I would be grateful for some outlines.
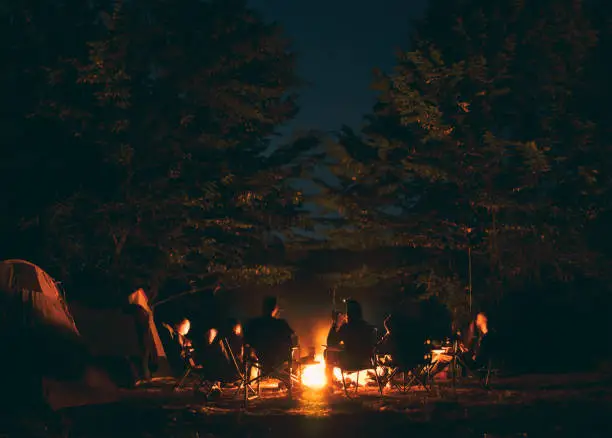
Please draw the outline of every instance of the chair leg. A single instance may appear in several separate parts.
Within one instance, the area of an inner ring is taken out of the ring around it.
[[[245,360],[245,371],[243,383],[244,387],[244,392],[243,405],[245,409],[247,409],[248,401],[248,395],[250,380],[250,376],[251,368]]]
[[[393,380],[397,373],[397,369],[388,368],[388,374],[383,378],[382,383],[383,391],[387,386],[388,384],[391,389],[395,385],[401,393],[401,387],[399,387],[395,384],[394,384]]]
[[[293,365],[291,357],[289,358],[288,367],[289,374],[288,383],[288,396],[289,400],[293,400]]]
[[[373,368],[375,379],[378,386],[379,392],[382,399],[383,397],[383,387],[381,384],[382,381],[378,374],[378,369],[377,365],[376,358],[372,358],[371,363],[371,364]]]
[[[187,368],[187,370],[186,370],[181,378],[174,387],[173,390],[176,390],[182,387],[189,376],[191,374],[192,370],[191,368]]]
[[[427,375],[422,372],[422,370],[419,370],[417,375],[415,376],[415,380],[426,390],[424,391],[430,392],[431,390],[430,386],[428,384],[427,379]]]
[[[487,363],[486,373],[484,379],[484,385],[485,389],[490,390],[490,379],[492,371],[492,362],[490,358]]]
[[[382,380],[379,378],[378,373],[376,368],[374,369],[375,377],[381,398],[381,400],[384,396],[384,391],[383,393],[384,387]]]
[[[350,393],[349,395],[348,389],[346,383],[346,378],[344,369],[341,369],[341,375],[342,379],[343,389],[347,398],[351,398]]]

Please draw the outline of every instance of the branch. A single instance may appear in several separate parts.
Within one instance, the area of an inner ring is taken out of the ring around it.
[[[159,301],[155,303],[150,304],[150,308],[154,309],[158,306],[175,300],[184,296],[201,292],[213,289],[214,293],[221,289],[221,286],[218,280],[212,285],[206,286],[201,288],[193,289],[188,290]],[[216,276],[219,274],[216,272],[212,272],[200,278],[207,278]]]
[[[208,286],[203,288],[193,289],[174,295],[158,302],[151,305],[151,308],[154,309],[161,305],[175,300],[184,296],[202,292],[213,289],[214,294],[219,290],[220,290],[220,286],[218,284],[214,286]]]

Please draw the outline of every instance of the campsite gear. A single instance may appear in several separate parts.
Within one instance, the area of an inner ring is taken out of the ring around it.
[[[300,357],[300,349],[298,345],[294,346],[288,351],[288,355],[285,360],[275,364],[265,363],[261,363],[257,358],[256,353],[249,344],[245,345],[244,362],[243,360],[244,371],[241,376],[242,380],[236,392],[236,397],[240,394],[242,389],[244,407],[247,408],[249,399],[260,397],[261,393],[261,380],[272,379],[279,381],[279,388],[286,387],[289,400],[293,399],[294,388],[300,388],[301,382],[301,376],[300,361],[295,359]]]
[[[9,260],[0,263],[0,297],[4,314],[0,323],[3,340],[1,348],[9,348],[18,354],[19,360],[34,363],[42,375],[61,378],[75,377],[84,370],[85,349],[78,331],[62,297],[52,278],[38,266],[22,260]]]
[[[155,377],[170,376],[170,371],[165,352],[144,291],[140,289],[129,296],[128,301],[130,305],[122,309],[94,309],[74,304],[70,305],[77,325],[93,357],[107,369],[117,384],[124,387],[130,387],[135,385],[136,381],[143,377],[148,378],[148,370],[152,371],[151,375]]]
[[[148,336],[149,342],[152,342],[151,351],[152,356],[151,361],[154,361],[156,365],[153,374],[157,376],[168,376],[170,371],[164,348],[159,335],[154,319],[152,310],[149,305],[148,298],[143,289],[138,289],[128,297],[129,304],[136,304],[143,308],[147,313],[149,317],[148,322]]]
[[[114,386],[90,366],[90,358],[85,344],[54,280],[41,268],[29,262],[21,260],[0,261],[0,353],[2,357],[0,364],[0,375],[11,377],[4,382],[0,403],[15,409],[34,409],[36,405],[47,404],[53,409],[115,400]]]

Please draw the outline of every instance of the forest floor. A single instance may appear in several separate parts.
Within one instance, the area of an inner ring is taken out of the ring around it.
[[[249,402],[248,409],[244,410],[240,399],[233,396],[235,391],[226,390],[222,398],[215,402],[208,402],[189,390],[173,392],[170,384],[162,381],[155,385],[125,392],[121,402],[110,405],[75,408],[63,412],[69,427],[69,437],[125,437],[203,438],[228,437],[263,438],[389,437],[393,436],[498,437],[553,436],[584,437],[612,436],[612,376],[599,374],[569,374],[565,375],[535,375],[511,377],[495,380],[491,392],[474,385],[461,386],[456,389],[444,384],[436,385],[430,393],[415,389],[406,394],[391,391],[381,400],[376,391],[369,388],[360,389],[358,396],[350,400],[340,392],[330,395],[308,390],[290,401],[281,393],[268,392],[261,398]]]

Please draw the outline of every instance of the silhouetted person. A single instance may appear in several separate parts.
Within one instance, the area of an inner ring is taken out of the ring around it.
[[[340,348],[341,340],[339,335],[339,331],[346,321],[346,314],[336,311],[332,311],[332,324],[328,333],[326,344],[325,356],[326,374],[328,385],[333,381],[333,371],[334,367],[339,365],[339,357],[340,355],[338,349]]]
[[[477,314],[475,322],[476,334],[471,349],[471,358],[472,364],[479,368],[485,367],[492,356],[494,339],[489,326],[488,317],[483,311]]]
[[[343,312],[333,311],[332,314],[332,324],[328,333],[326,344],[329,347],[338,347],[340,344],[339,329],[347,322],[346,316]]]
[[[489,327],[488,317],[483,311],[477,314],[475,321],[471,322],[464,339],[464,343],[460,344],[461,355],[467,366],[472,369],[478,369],[486,367],[493,354],[494,338]]]
[[[215,328],[211,328],[205,332],[205,342],[202,347],[202,351],[198,354],[198,362],[202,365],[202,369],[205,377],[213,384],[211,390],[210,396],[217,396],[221,394],[221,382],[228,383],[238,379],[238,371],[233,361],[231,354],[226,347],[224,341],[226,333],[220,331]]]
[[[362,366],[371,357],[376,340],[374,327],[364,320],[361,306],[356,300],[349,300],[347,303],[347,321],[338,331],[338,335],[343,351],[340,357],[340,361],[343,368],[348,369]]]
[[[245,326],[244,335],[245,344],[253,348],[260,363],[266,368],[273,368],[282,364],[290,358],[291,349],[294,345],[294,339],[295,333],[286,320],[279,318],[279,309],[276,297],[267,297],[263,300],[262,307],[262,316],[252,320]]]
[[[228,343],[236,360],[240,363],[243,359],[244,341],[244,336],[242,324],[236,319],[230,318],[225,326],[227,327],[225,332]]]
[[[386,318],[384,323],[386,332],[378,346],[378,353],[390,355],[394,364],[408,367],[416,365],[423,361],[426,352],[425,345],[426,337],[424,328],[420,325],[418,320],[415,320],[406,315],[399,313],[394,313]]]
[[[191,327],[191,323],[189,319],[185,318],[180,318],[175,324],[171,325],[163,323],[159,330],[160,338],[164,347],[169,364],[173,373],[176,377],[180,377],[184,372],[187,360],[186,356],[189,352],[191,341],[186,336],[189,332]]]

